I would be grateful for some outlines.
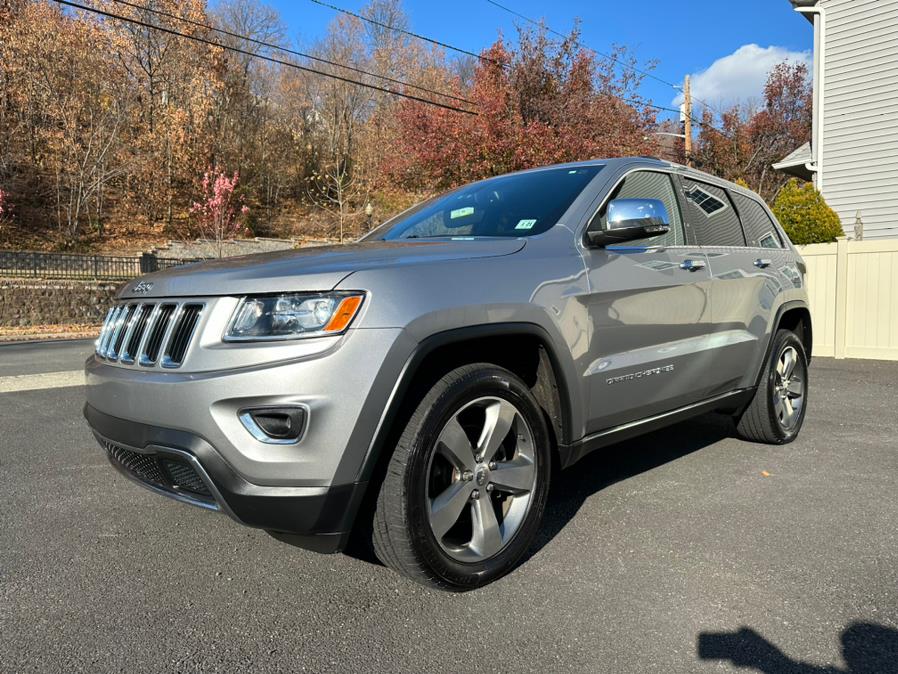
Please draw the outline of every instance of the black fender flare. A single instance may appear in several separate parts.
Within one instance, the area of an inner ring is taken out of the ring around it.
[[[790,300],[781,304],[777,310],[774,320],[771,323],[771,328],[761,365],[755,379],[755,387],[760,386],[764,373],[764,367],[770,357],[775,335],[785,313],[794,309],[804,309],[810,314],[810,308],[803,300]],[[811,357],[810,352],[807,355],[809,363]]]
[[[354,493],[347,518],[355,530],[360,523],[358,519],[360,512],[370,507],[379,475],[377,470],[383,468],[382,458],[389,449],[387,445],[406,403],[406,398],[419,367],[438,348],[456,343],[486,337],[509,336],[526,336],[536,338],[544,348],[556,379],[561,410],[563,437],[558,438],[560,446],[570,441],[568,437],[572,432],[572,389],[573,363],[569,364],[570,372],[566,372],[563,364],[554,350],[549,332],[538,324],[526,322],[507,322],[509,323],[480,324],[451,329],[433,334],[417,343],[406,360],[384,406],[381,398],[373,400],[371,395],[363,407],[363,415],[372,413],[372,407],[381,413],[372,433],[370,418],[367,424],[358,423],[351,436],[349,445],[337,472],[354,484]],[[363,442],[367,449],[360,465],[357,458],[348,456],[353,447],[360,448]]]

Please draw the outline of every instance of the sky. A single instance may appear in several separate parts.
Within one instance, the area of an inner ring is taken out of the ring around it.
[[[760,98],[768,70],[782,60],[810,62],[813,39],[811,23],[793,10],[788,0],[643,0],[639,2],[614,0],[496,0],[505,6],[534,19],[544,18],[551,28],[566,34],[576,18],[581,19],[583,45],[607,54],[612,44],[626,45],[644,63],[655,60],[653,75],[670,83],[681,83],[685,74],[692,74],[693,96],[719,109],[732,103]],[[403,0],[412,31],[476,52],[490,45],[500,34],[513,40],[520,19],[485,0]],[[280,11],[290,38],[306,48],[322,37],[337,12],[305,0],[266,0]],[[668,84],[646,78],[640,91],[658,105],[679,108],[680,93]],[[365,4],[363,0],[328,0],[330,4],[357,11]]]

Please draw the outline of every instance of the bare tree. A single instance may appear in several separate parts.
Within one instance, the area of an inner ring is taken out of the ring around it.
[[[340,243],[344,243],[348,224],[363,214],[370,194],[368,182],[358,173],[351,173],[348,166],[334,163],[315,173],[309,180],[308,194],[311,200],[322,208],[334,214],[337,218],[339,239]]]

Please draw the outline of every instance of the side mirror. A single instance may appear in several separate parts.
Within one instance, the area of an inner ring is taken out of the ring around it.
[[[670,230],[668,213],[662,201],[654,199],[614,199],[607,204],[605,229],[591,229],[586,232],[590,246],[601,247],[664,234]]]

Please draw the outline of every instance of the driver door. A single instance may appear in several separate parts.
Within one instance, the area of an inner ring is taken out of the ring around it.
[[[587,248],[584,253],[589,282],[586,303],[589,320],[589,365],[583,374],[588,382],[589,397],[586,430],[588,434],[661,413],[701,400],[709,390],[706,369],[710,362],[708,338],[711,331],[710,276],[707,258],[701,250],[690,242],[670,175],[662,171],[639,170],[627,174],[611,192],[589,226],[601,227],[608,201],[615,198],[657,199],[665,205],[669,217],[670,232],[660,236],[602,248]]]

